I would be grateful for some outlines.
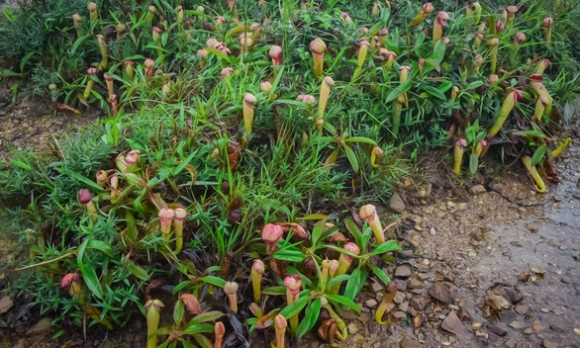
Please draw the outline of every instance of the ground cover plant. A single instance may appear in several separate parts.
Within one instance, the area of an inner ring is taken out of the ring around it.
[[[360,311],[354,300],[371,277],[385,284],[385,301],[376,314],[377,322],[385,323],[382,313],[394,290],[384,267],[401,249],[389,233],[392,226],[369,202],[385,203],[393,185],[408,173],[409,159],[418,149],[450,148],[449,165],[460,177],[472,175],[492,157],[523,164],[539,193],[547,190],[545,180],[558,180],[551,165],[570,142],[562,131],[577,93],[577,57],[571,42],[577,3],[529,1],[507,6],[484,2],[416,4],[412,1],[368,2],[223,1],[217,2],[86,2],[55,0],[5,8],[0,30],[1,59],[6,66],[1,75],[33,94],[49,96],[54,108],[80,114],[88,108],[102,108],[108,118],[52,145],[51,153],[41,155],[15,151],[0,173],[2,212],[30,254],[17,285],[23,298],[32,301],[42,313],[60,313],[54,324],[109,329],[120,328],[139,312],[147,318],[147,346],[239,346],[262,331],[278,347],[284,347],[286,334],[300,337],[313,330],[332,345],[348,336],[342,313],[347,310]]]

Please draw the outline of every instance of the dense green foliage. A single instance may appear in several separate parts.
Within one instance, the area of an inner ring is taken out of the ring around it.
[[[566,144],[561,129],[578,91],[577,50],[571,45],[578,7],[565,1],[554,7],[542,1],[522,1],[517,12],[501,14],[499,5],[481,2],[483,12],[449,2],[439,3],[419,21],[421,7],[412,2],[323,1],[317,6],[289,1],[237,1],[231,10],[225,1],[197,2],[156,1],[142,5],[132,1],[98,3],[94,18],[78,0],[33,1],[21,9],[6,8],[0,26],[0,60],[7,65],[2,74],[24,84],[31,93],[49,95],[55,108],[73,110],[99,106],[109,118],[53,145],[51,154],[13,153],[0,174],[0,202],[12,206],[3,213],[30,252],[29,272],[20,283],[21,294],[32,300],[42,312],[59,312],[59,319],[81,324],[86,315],[106,327],[123,325],[138,311],[153,313],[157,299],[176,304],[172,327],[159,331],[162,336],[178,331],[205,347],[214,322],[221,314],[184,313],[185,300],[176,301],[179,293],[195,294],[205,307],[232,314],[226,326],[230,343],[249,337],[248,332],[272,326],[274,316],[300,317],[301,325],[291,331],[301,336],[315,326],[336,327],[344,339],[344,324],[335,310],[346,307],[358,310],[354,300],[369,276],[390,283],[381,267],[399,248],[394,241],[381,242],[374,217],[350,220],[366,201],[385,203],[394,184],[409,173],[401,149],[429,149],[455,144],[455,170],[461,173],[464,154],[469,157],[469,169],[474,174],[489,153],[500,152],[514,158],[521,156],[541,192],[541,176],[552,177],[551,162]],[[268,296],[253,306],[251,287],[247,285],[253,258],[268,260],[263,280]],[[185,209],[182,249],[176,221],[169,236],[164,232],[163,213]],[[298,274],[302,282],[301,300],[289,305],[282,280]],[[224,305],[226,280],[241,283],[238,314]],[[347,275],[332,278],[330,260],[344,260],[345,256],[356,259]],[[273,245],[261,239],[258,231],[272,229],[273,222],[287,234]],[[359,258],[344,249],[349,240],[361,250]],[[280,63],[271,51],[273,44],[281,47]],[[62,278],[75,273],[63,284],[69,294],[58,287]],[[71,16],[77,12],[83,18],[76,27]],[[326,52],[312,54],[320,44],[323,40]]]

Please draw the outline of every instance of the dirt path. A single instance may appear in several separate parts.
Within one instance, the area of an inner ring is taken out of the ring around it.
[[[527,347],[580,347],[580,268],[580,150],[577,144],[558,165],[562,181],[557,185],[550,185],[548,194],[540,195],[530,191],[531,186],[527,177],[512,173],[502,178],[500,183],[492,182],[472,188],[473,192],[462,200],[455,195],[446,198],[447,188],[438,186],[437,179],[432,182],[434,192],[429,195],[429,204],[413,205],[401,214],[402,224],[399,236],[409,248],[394,270],[390,270],[399,289],[389,312],[393,325],[379,326],[374,321],[375,310],[382,299],[382,290],[375,284],[376,294],[359,299],[365,311],[361,317],[354,317],[349,326],[350,338],[345,346],[368,347]],[[401,193],[404,201],[425,201],[425,192],[407,193]],[[309,342],[307,346],[320,347],[319,343]]]

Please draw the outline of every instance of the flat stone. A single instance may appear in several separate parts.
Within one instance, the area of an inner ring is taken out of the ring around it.
[[[349,334],[353,335],[355,334],[359,331],[359,327],[354,323],[350,323],[347,327]]]
[[[409,285],[408,285],[410,289],[420,289],[424,288],[425,285],[424,282],[417,278],[413,278],[409,283]]]
[[[401,292],[397,292],[393,300],[396,304],[400,304],[404,302],[405,298],[405,293]]]
[[[515,320],[511,322],[508,325],[514,329],[519,330],[526,328],[528,325],[524,322]]]
[[[13,302],[11,296],[5,296],[0,299],[0,315],[5,313],[9,311],[12,307],[13,306]]]
[[[544,339],[542,343],[543,347],[546,348],[558,348],[559,346],[558,344],[548,339]]]
[[[429,295],[438,301],[443,303],[446,304],[450,304],[452,300],[451,292],[447,286],[441,283],[435,283],[428,291]]]
[[[406,291],[408,286],[408,282],[404,280],[398,280],[396,281],[397,285],[397,290],[400,291]]]
[[[533,323],[532,327],[535,332],[537,333],[541,332],[545,330],[545,328],[541,323],[540,321],[536,320]]]
[[[463,336],[465,333],[465,328],[463,324],[459,319],[455,311],[451,311],[443,321],[441,324],[441,328],[446,331],[454,334],[457,336]]]
[[[529,311],[529,307],[527,305],[521,304],[519,304],[515,307],[515,311],[519,314],[524,315],[528,313]]]
[[[403,213],[406,209],[406,205],[398,193],[394,193],[391,197],[389,203],[390,208],[394,211],[398,213]]]
[[[409,301],[407,301],[403,302],[403,303],[399,305],[399,310],[404,312],[408,312],[407,311],[409,307]]]
[[[377,306],[377,301],[374,299],[369,299],[365,301],[365,306],[369,308],[373,308]]]
[[[393,313],[393,317],[395,317],[397,319],[401,319],[405,317],[406,315],[406,313],[402,311],[396,311]]]
[[[423,295],[417,295],[419,296],[414,296],[410,301],[410,306],[418,311],[421,311],[425,309],[430,302],[430,300],[427,296]]]
[[[566,329],[562,326],[560,324],[554,323],[550,325],[550,329],[556,332],[560,332],[561,333],[566,331]]]
[[[500,337],[505,337],[507,334],[507,330],[504,329],[498,326],[488,323],[487,325],[487,329],[492,333]]]
[[[398,277],[403,278],[407,278],[411,276],[412,272],[411,267],[408,265],[400,265],[395,271],[395,276]]]
[[[487,192],[486,188],[482,185],[480,184],[478,185],[472,186],[469,190],[473,195],[477,195],[482,194]]]
[[[417,341],[410,339],[406,338],[402,340],[401,340],[399,344],[400,348],[422,348],[423,346],[423,344]]]
[[[508,339],[508,340],[504,342],[504,345],[508,347],[509,348],[515,348],[517,343],[517,338],[513,336]]]

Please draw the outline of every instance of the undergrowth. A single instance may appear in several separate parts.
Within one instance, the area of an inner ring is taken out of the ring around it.
[[[493,152],[520,160],[540,193],[548,189],[544,181],[557,179],[551,165],[569,143],[563,125],[578,94],[578,54],[573,44],[578,9],[577,2],[521,1],[518,8],[488,1],[459,6],[452,0],[419,6],[414,1],[362,2],[229,1],[189,3],[159,0],[144,4],[135,1],[84,3],[66,0],[32,1],[20,7],[5,7],[0,27],[0,60],[6,63],[0,75],[26,87],[27,92],[48,97],[53,108],[81,115],[88,108],[101,107],[109,117],[72,135],[52,142],[48,153],[13,152],[0,171],[2,216],[12,222],[3,229],[14,232],[29,255],[16,286],[22,299],[31,301],[41,313],[57,313],[55,325],[96,325],[108,329],[123,327],[139,311],[148,318],[148,347],[163,346],[242,346],[258,331],[275,326],[277,347],[283,346],[286,331],[300,337],[316,327],[322,339],[333,344],[347,337],[342,311],[359,309],[355,301],[369,277],[383,282],[387,295],[376,316],[378,323],[394,291],[385,267],[401,249],[381,222],[394,217],[381,215],[367,202],[386,203],[394,186],[408,175],[416,152],[444,147],[454,150],[449,162],[458,175],[475,174]]]

